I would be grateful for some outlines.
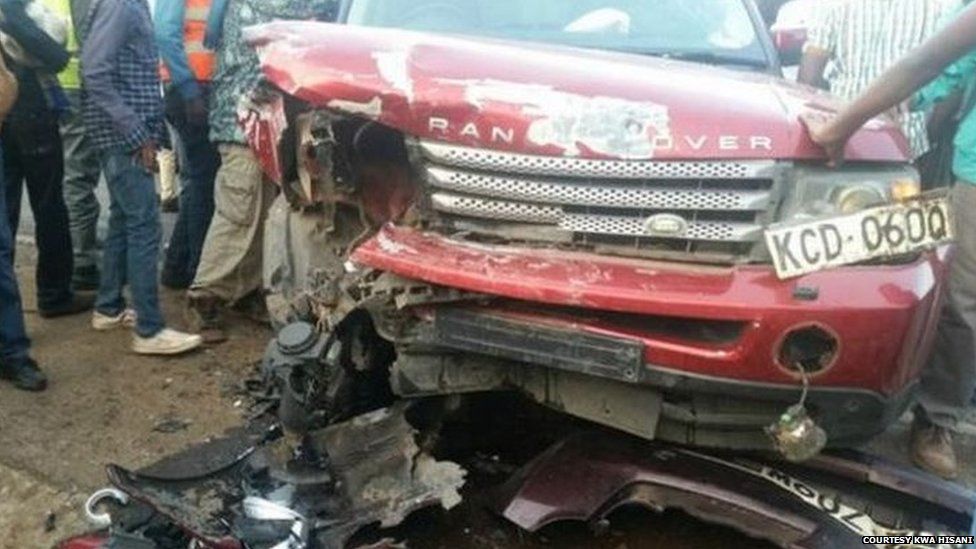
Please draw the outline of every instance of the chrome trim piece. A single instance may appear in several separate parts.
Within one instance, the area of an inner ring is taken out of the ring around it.
[[[687,228],[683,235],[662,235],[650,233],[647,229],[647,219],[639,217],[581,214],[565,214],[559,222],[559,228],[576,233],[639,237],[676,238],[690,240],[698,240],[732,242],[751,242],[760,234],[760,229],[756,224],[718,221],[703,221],[687,220]]]
[[[456,167],[489,171],[537,175],[634,179],[743,179],[768,177],[775,165],[775,161],[769,160],[743,161],[666,161],[644,160],[598,160],[556,156],[539,156],[452,145],[434,141],[422,140],[419,145],[425,157],[438,163]]]
[[[573,182],[541,180],[457,170],[435,166],[426,166],[427,179],[434,186],[442,189],[486,197],[533,202],[586,206],[650,209],[763,211],[768,206],[770,195],[769,190],[701,189],[689,189],[648,182]]]
[[[537,224],[552,225],[571,233],[667,238],[737,242],[753,241],[759,235],[760,227],[751,223],[687,220],[687,227],[682,234],[661,235],[649,232],[647,225],[648,217],[630,216],[600,215],[584,213],[564,212],[561,207],[496,200],[438,192],[431,195],[431,203],[436,210],[449,214],[494,220]]]
[[[503,201],[441,193],[434,193],[431,197],[431,202],[435,209],[442,212],[457,215],[516,222],[544,224],[557,224],[562,215],[562,211],[559,207]]]

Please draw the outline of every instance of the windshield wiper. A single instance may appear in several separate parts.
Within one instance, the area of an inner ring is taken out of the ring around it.
[[[732,55],[708,51],[634,51],[636,53],[669,59],[718,65],[728,65],[741,66],[755,68],[768,68],[768,63],[761,59]]]

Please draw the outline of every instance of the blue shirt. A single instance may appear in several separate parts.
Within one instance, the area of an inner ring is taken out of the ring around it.
[[[926,108],[949,97],[957,92],[964,92],[968,89],[973,93],[972,87],[976,79],[976,49],[965,55],[950,66],[935,80],[920,91],[915,100],[918,107]],[[964,114],[953,142],[954,151],[953,172],[956,177],[968,183],[976,184],[976,108],[970,108],[969,112]],[[976,7],[966,7],[959,10],[968,9],[976,9]]]
[[[101,150],[115,150],[134,151],[152,139],[163,143],[165,139],[158,67],[158,56],[149,8],[145,0],[95,0],[83,25],[82,73],[86,94],[84,106],[84,119],[94,146]]]
[[[200,88],[190,67],[184,43],[185,0],[156,0],[155,11],[155,38],[162,59],[170,73],[171,82],[183,98],[187,100],[194,99],[201,96]]]

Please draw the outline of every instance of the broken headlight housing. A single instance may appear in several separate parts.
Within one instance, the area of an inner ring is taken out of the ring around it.
[[[838,169],[821,166],[797,166],[790,175],[779,219],[783,221],[797,221],[850,214],[872,207],[918,195],[921,190],[917,171],[909,164],[848,164]]]

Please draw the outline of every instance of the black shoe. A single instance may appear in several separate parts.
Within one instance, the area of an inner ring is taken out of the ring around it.
[[[95,291],[99,288],[100,275],[97,267],[93,266],[75,268],[72,278],[72,286],[75,291]]]
[[[74,295],[71,300],[64,304],[53,308],[39,309],[39,315],[43,318],[48,319],[79,314],[93,309],[95,298],[92,296]]]
[[[40,370],[36,362],[29,358],[23,358],[21,359],[9,360],[0,365],[0,378],[12,382],[16,388],[26,391],[38,392],[46,389],[47,385],[47,378]]]

